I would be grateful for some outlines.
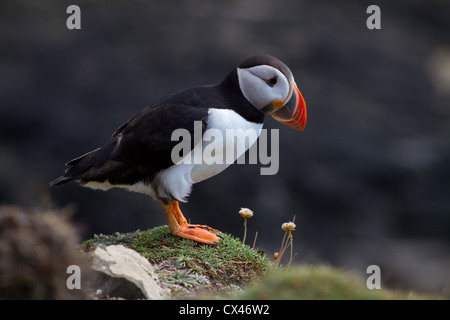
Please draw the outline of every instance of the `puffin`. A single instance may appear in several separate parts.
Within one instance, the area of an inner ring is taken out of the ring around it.
[[[190,152],[185,153],[183,159],[191,157],[197,145],[202,149],[209,147],[203,140],[210,129],[214,129],[224,133],[228,130],[253,130],[257,133],[256,138],[248,139],[243,150],[234,154],[234,161],[255,143],[263,125],[265,115],[268,114],[278,121],[298,131],[304,131],[307,117],[306,105],[289,68],[277,58],[266,54],[257,54],[247,58],[229,72],[223,80],[216,84],[198,86],[176,92],[143,109],[126,122],[117,128],[109,141],[103,146],[80,156],[66,163],[67,168],[62,176],[50,182],[49,186],[60,186],[75,181],[83,186],[107,191],[112,188],[120,188],[148,195],[160,202],[167,219],[170,232],[174,235],[201,243],[212,245],[218,244],[221,238],[220,231],[204,225],[188,223],[180,209],[179,202],[186,202],[194,184],[216,175],[226,169],[232,163],[220,163],[208,161],[174,161],[173,152],[180,140],[173,139],[173,133],[178,129],[190,134]],[[228,139],[223,145],[223,150],[235,147],[236,139]],[[195,131],[201,131],[202,139],[196,138]]]

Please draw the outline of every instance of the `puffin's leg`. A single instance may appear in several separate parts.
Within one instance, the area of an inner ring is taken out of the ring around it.
[[[210,244],[218,244],[220,238],[219,236],[208,231],[207,230],[215,231],[216,230],[206,226],[200,225],[194,225],[188,224],[179,207],[178,201],[174,201],[168,204],[162,203],[162,205],[168,221],[169,228],[172,234],[185,238],[193,240],[201,243]]]
[[[191,228],[199,228],[204,229],[210,231],[221,233],[220,231],[205,225],[193,224],[188,224],[187,220],[186,219],[180,210],[178,201],[171,202],[174,207],[174,211],[175,217],[177,221],[180,226],[185,226]]]

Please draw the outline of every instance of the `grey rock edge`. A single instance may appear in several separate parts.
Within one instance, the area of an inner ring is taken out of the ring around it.
[[[158,278],[154,271],[153,267],[148,260],[132,249],[127,248],[122,245],[113,245],[107,246],[101,245],[96,248],[92,255],[92,269],[97,271],[95,286],[98,295],[109,297],[118,297],[128,299],[145,299],[156,300],[169,298],[167,290],[162,289],[158,284]]]

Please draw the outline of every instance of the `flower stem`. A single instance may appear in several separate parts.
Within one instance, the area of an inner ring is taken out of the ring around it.
[[[244,231],[243,244],[245,244],[246,237],[247,231],[247,218],[244,218]]]
[[[290,267],[290,265],[293,259],[293,237],[291,232],[289,230],[290,246],[290,259],[288,265],[287,264],[287,269],[291,268]]]

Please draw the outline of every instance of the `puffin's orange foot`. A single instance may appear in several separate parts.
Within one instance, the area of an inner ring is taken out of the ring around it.
[[[205,225],[200,225],[194,224],[196,225],[189,224],[188,227],[191,228],[199,228],[209,231],[220,233],[222,233],[222,232],[218,230]]]
[[[188,224],[180,209],[177,200],[167,204],[163,203],[162,205],[168,221],[169,228],[172,234],[185,238],[193,240],[201,243],[214,245],[219,243],[220,238],[222,237],[211,232],[210,231],[221,233],[220,231],[214,229],[204,225],[200,225]]]
[[[196,241],[201,243],[213,245],[218,244],[221,236],[215,234],[208,231],[203,228],[199,227],[196,225],[190,225],[186,226],[181,226],[176,230],[172,231],[173,234],[178,236]],[[207,227],[212,230],[214,229]]]

